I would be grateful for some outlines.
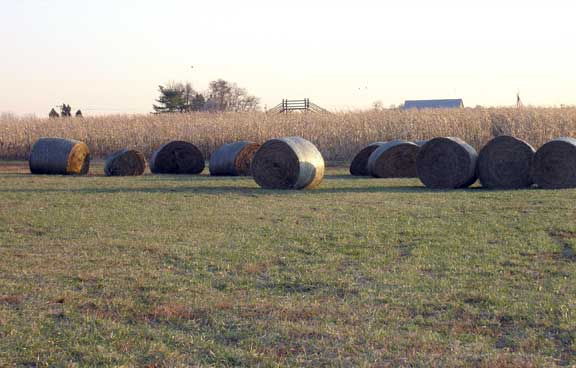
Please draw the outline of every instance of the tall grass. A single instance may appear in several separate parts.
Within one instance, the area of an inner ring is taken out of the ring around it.
[[[32,144],[40,137],[63,137],[81,140],[87,143],[95,157],[103,158],[112,152],[125,147],[136,148],[148,155],[163,143],[176,139],[189,141],[197,145],[207,156],[219,145],[239,140],[262,142],[270,138],[285,136],[301,136],[315,143],[328,161],[349,161],[357,151],[370,142],[394,139],[421,140],[439,136],[458,136],[478,149],[495,135],[510,134],[527,141],[537,147],[550,139],[561,136],[576,136],[576,108],[495,108],[490,109],[435,110],[409,111],[391,110],[321,114],[207,113],[152,115],[115,115],[98,117],[57,119],[20,118],[5,116],[0,119],[0,160],[27,159]]]

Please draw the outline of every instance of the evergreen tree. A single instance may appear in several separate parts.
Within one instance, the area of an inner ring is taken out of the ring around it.
[[[160,97],[156,100],[160,105],[153,105],[154,110],[159,113],[182,112],[186,110],[187,103],[185,99],[185,91],[181,84],[175,85],[170,85],[166,87],[162,86],[159,86]]]

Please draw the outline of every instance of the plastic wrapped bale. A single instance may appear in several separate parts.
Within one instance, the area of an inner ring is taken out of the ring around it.
[[[378,147],[387,142],[374,142],[365,147],[356,154],[350,165],[349,171],[351,175],[356,176],[370,176],[368,169],[368,161],[370,156]]]
[[[254,156],[260,145],[253,142],[242,141],[223,145],[216,150],[211,156],[209,164],[210,175],[215,176],[247,176],[251,175],[251,163]]]
[[[164,145],[154,152],[150,160],[150,169],[152,173],[159,174],[189,174],[187,175],[199,174],[204,170],[205,162],[202,152],[194,145],[188,142],[182,141],[173,141]]]
[[[417,140],[413,142],[420,147],[424,145],[424,144],[428,142],[427,140]]]
[[[480,151],[478,161],[478,173],[479,179],[483,187],[491,189],[517,189],[530,187],[532,183],[531,168],[532,162],[535,152],[534,148],[526,142],[517,138],[505,135],[496,137],[486,144]]]
[[[146,167],[146,163],[144,155],[139,151],[131,149],[122,149],[112,154],[106,159],[104,171],[106,176],[138,176],[143,174]]]
[[[424,185],[429,188],[442,189],[448,189],[465,188],[473,184],[477,178],[477,171],[476,169],[478,157],[476,150],[465,142],[458,138],[450,137],[440,137],[428,141],[421,147],[416,160],[416,164],[418,176]]]
[[[260,187],[268,189],[310,189],[316,187],[322,182],[325,169],[324,159],[318,149],[310,142],[300,137],[287,137],[283,138],[273,139],[266,142],[258,149],[252,161],[252,174],[256,182]]]
[[[41,138],[33,145],[29,160],[29,166],[32,174],[67,175],[84,175],[88,173],[90,164],[90,151],[88,147],[85,143],[75,140],[59,138]]]
[[[416,158],[420,149],[418,145],[412,142],[401,140],[394,140],[381,145],[370,155],[368,162],[368,172],[373,176],[379,178],[412,178],[417,177],[416,162]]]
[[[548,142],[538,149],[534,157],[532,167],[532,177],[535,184],[542,188],[551,189],[576,188],[576,139],[567,137],[563,137],[552,140]]]

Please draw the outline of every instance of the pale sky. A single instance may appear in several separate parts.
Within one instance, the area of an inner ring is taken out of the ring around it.
[[[222,78],[236,83],[261,99],[262,107],[277,105],[282,98],[298,99],[307,97],[320,106],[335,110],[366,108],[379,99],[385,106],[402,103],[406,99],[463,98],[466,105],[513,105],[518,89],[525,104],[544,105],[576,104],[576,3],[569,1],[453,1],[449,0],[367,1],[300,1],[245,0],[241,1],[117,0],[82,1],[62,0],[1,0],[0,25],[0,111],[45,116],[52,107],[65,102],[89,115],[108,113],[144,113],[151,112],[158,85],[173,81],[190,81],[197,90],[206,90],[209,81]]]

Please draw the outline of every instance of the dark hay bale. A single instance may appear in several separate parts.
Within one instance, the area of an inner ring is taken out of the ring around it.
[[[476,167],[478,155],[474,148],[458,138],[448,137],[443,138],[435,138],[427,142],[421,147],[417,157],[416,163],[418,176],[424,185],[429,188],[444,189],[464,188],[469,186],[477,180]]]
[[[550,141],[539,148],[534,157],[532,167],[532,177],[535,184],[542,188],[551,189],[572,188],[576,188],[576,139],[567,137],[562,137]]]
[[[106,176],[138,176],[143,174],[146,167],[146,163],[144,155],[139,151],[128,149],[123,149],[112,154],[106,159],[104,171]]]
[[[57,138],[41,138],[33,145],[29,160],[30,170],[32,174],[69,175],[84,175],[88,173],[90,162],[90,152],[88,146],[84,143],[76,140]]]
[[[223,145],[216,150],[211,156],[209,165],[210,175],[215,176],[247,176],[251,175],[251,170],[250,170],[252,158],[260,146],[258,143],[244,141],[237,142]]]
[[[412,178],[417,177],[416,160],[420,147],[415,143],[402,140],[394,140],[380,145],[370,156],[368,162],[368,170],[371,175],[378,178]]]
[[[378,147],[387,142],[375,142],[365,147],[356,154],[350,165],[350,174],[354,176],[369,176],[370,174],[368,170],[368,161],[370,156]]]
[[[478,176],[483,187],[493,189],[516,189],[529,187],[532,183],[531,170],[531,166],[535,151],[531,145],[519,139],[509,136],[502,135],[494,138],[481,149],[478,159]]]
[[[270,189],[309,189],[318,186],[322,181],[324,174],[324,160],[321,154],[315,146],[310,142],[300,137],[289,137],[285,138],[273,139],[264,143],[257,151],[252,161],[252,174],[257,184],[263,188]]]
[[[424,145],[424,144],[429,141],[426,140],[418,140],[413,142],[420,147]]]
[[[205,164],[204,156],[196,146],[190,143],[182,141],[173,141],[164,145],[154,152],[150,160],[150,168],[152,173],[159,174],[189,174],[187,175],[199,174],[204,170]]]

